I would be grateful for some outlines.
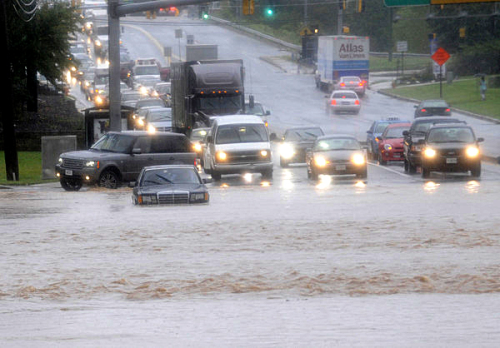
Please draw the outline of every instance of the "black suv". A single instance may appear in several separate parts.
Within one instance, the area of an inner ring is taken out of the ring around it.
[[[85,184],[95,184],[109,188],[117,188],[124,182],[135,181],[143,167],[155,165],[174,164],[185,164],[196,165],[196,155],[192,150],[191,141],[183,134],[163,132],[150,133],[142,131],[125,131],[123,132],[110,132],[101,137],[89,150],[69,152],[61,154],[55,169],[56,175],[60,180],[61,186],[68,191],[77,191]]]
[[[419,117],[418,119],[414,120],[409,130],[403,132],[404,140],[403,146],[404,148],[404,166],[405,172],[408,172],[412,174],[416,173],[416,169],[421,163],[421,145],[418,144],[419,140],[424,139],[427,132],[431,126],[441,123],[461,123],[458,119],[447,117]]]
[[[432,126],[427,133],[425,139],[420,140],[419,143],[423,148],[421,165],[423,178],[428,178],[431,171],[450,172],[466,172],[470,171],[473,177],[479,177],[481,174],[481,156],[478,143],[485,140],[482,138],[476,138],[473,130],[470,126],[463,124],[439,124],[441,125]]]

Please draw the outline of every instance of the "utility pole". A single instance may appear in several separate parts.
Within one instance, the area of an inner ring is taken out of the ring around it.
[[[389,9],[389,40],[388,57],[388,61],[391,62],[392,62],[392,58],[393,42],[393,9],[391,6]]]
[[[3,79],[3,83],[1,83],[0,91],[3,97],[3,102],[0,108],[0,113],[2,118],[5,162],[6,166],[6,177],[8,181],[19,181],[19,171],[14,120],[14,113],[13,96],[11,62],[11,58],[7,27],[6,14],[6,0],[0,0],[0,47],[4,47],[4,57],[1,71]]]
[[[304,26],[307,27],[308,23],[308,0],[304,0]]]
[[[109,59],[110,63],[109,68],[109,75],[110,79],[109,88],[109,94],[110,126],[110,131],[121,131],[121,112],[120,89],[120,56],[119,51],[120,29],[120,22],[119,18],[116,14],[116,8],[118,5],[119,0],[108,0],[108,6],[109,20],[108,24],[109,36]]]
[[[337,35],[342,35],[343,33],[343,10],[340,6],[338,9],[338,20]]]

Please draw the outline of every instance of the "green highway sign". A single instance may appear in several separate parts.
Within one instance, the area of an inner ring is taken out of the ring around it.
[[[384,0],[384,3],[386,7],[409,6],[415,6],[430,5],[431,0]]]

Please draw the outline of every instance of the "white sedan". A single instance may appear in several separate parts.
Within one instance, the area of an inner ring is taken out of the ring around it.
[[[327,111],[330,111],[332,113],[347,112],[357,114],[359,113],[361,107],[360,100],[356,92],[352,91],[345,91],[333,91],[328,101],[327,106]]]

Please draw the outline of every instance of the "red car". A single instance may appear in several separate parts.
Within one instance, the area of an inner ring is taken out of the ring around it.
[[[380,165],[386,165],[390,161],[404,161],[403,132],[410,129],[411,123],[395,123],[387,126],[383,133],[380,137],[377,137],[379,146],[378,151],[378,160]]]

